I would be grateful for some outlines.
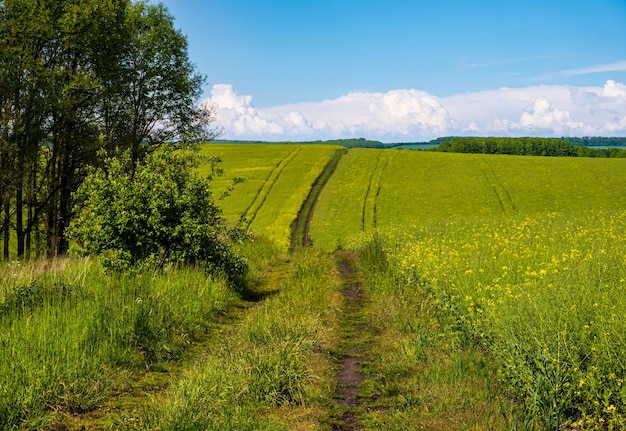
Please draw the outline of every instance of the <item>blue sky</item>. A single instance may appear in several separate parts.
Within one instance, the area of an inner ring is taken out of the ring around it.
[[[626,135],[626,6],[626,0],[461,1],[457,0],[421,1],[375,0],[261,1],[243,0],[164,0],[175,19],[175,25],[188,37],[190,58],[208,79],[205,96],[216,106],[225,137],[269,140],[349,137],[357,135],[387,141],[428,139],[442,134],[581,135],[585,134]],[[334,119],[323,114],[333,111]]]

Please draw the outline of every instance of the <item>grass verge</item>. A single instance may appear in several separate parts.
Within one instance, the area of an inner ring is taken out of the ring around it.
[[[365,379],[361,385],[359,395],[363,402],[358,419],[362,430],[473,430],[496,429],[500,430],[523,429],[517,418],[518,411],[511,395],[500,381],[489,354],[468,340],[457,330],[455,318],[426,290],[410,284],[390,267],[379,242],[375,239],[359,249],[359,256],[367,283],[366,320],[374,334],[369,362],[363,364]]]
[[[0,380],[0,429],[116,429],[116,418],[146,402],[146,393],[160,392],[201,353],[201,348],[214,337],[220,322],[230,323],[253,303],[271,292],[262,290],[275,275],[272,270],[280,254],[270,241],[255,239],[253,243],[242,244],[240,252],[248,257],[253,274],[263,274],[263,278],[252,275],[247,288],[238,292],[220,278],[208,277],[202,268],[174,268],[159,274],[134,273],[121,275],[105,274],[96,260],[70,259],[8,264],[0,268]]]
[[[302,249],[294,255],[281,284],[279,293],[267,298],[250,312],[241,324],[228,327],[211,345],[203,359],[190,369],[168,390],[154,397],[152,403],[137,416],[126,418],[120,425],[127,429],[140,430],[154,429],[163,430],[302,430],[329,429],[329,422],[334,406],[332,399],[335,389],[332,358],[329,349],[336,343],[337,312],[341,301],[338,277],[334,270],[334,258],[309,249]]]

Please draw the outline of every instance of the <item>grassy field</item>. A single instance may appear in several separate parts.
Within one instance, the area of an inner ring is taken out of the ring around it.
[[[353,149],[344,158],[321,195],[311,224],[310,235],[315,246],[331,251],[352,235],[378,227],[393,226],[459,217],[496,217],[504,215],[533,214],[549,211],[568,212],[594,208],[599,209],[626,208],[626,177],[623,173],[626,166],[622,159],[560,158],[481,155]]]
[[[20,423],[27,429],[41,429],[49,425],[50,411],[80,413],[94,409],[115,392],[132,371],[150,369],[160,363],[179,359],[191,340],[204,337],[215,317],[237,303],[238,295],[224,280],[208,278],[202,268],[183,268],[158,275],[148,274],[106,275],[97,261],[81,259],[62,259],[57,261],[15,262],[1,267],[0,305],[0,429],[10,429]]]
[[[510,216],[488,219],[456,219],[397,228],[378,234],[378,241],[382,242],[388,264],[397,279],[407,280],[417,295],[431,295],[431,303],[455,316],[455,338],[486,349],[493,355],[500,374],[525,402],[525,422],[528,429],[625,429],[626,394],[623,377],[626,373],[626,331],[624,298],[626,293],[626,213],[622,210],[591,210],[572,213],[542,213],[537,216]],[[372,239],[365,238],[351,246],[362,247]]]
[[[418,152],[398,150],[352,149],[345,154],[317,200],[309,233],[314,247],[285,256],[292,237],[290,227],[317,177],[340,147],[317,145],[260,145],[212,144],[201,147],[204,154],[223,157],[226,175],[214,181],[214,194],[219,196],[236,176],[248,178],[221,202],[228,220],[234,223],[243,215],[245,226],[260,235],[238,246],[252,267],[248,291],[238,291],[198,268],[176,268],[157,274],[105,274],[95,258],[5,263],[0,269],[0,429],[286,429],[319,430],[352,429],[341,418],[347,410],[362,430],[432,429],[587,430],[626,429],[626,303],[626,159],[550,158]],[[338,406],[336,373],[345,345],[357,326],[361,334],[363,382],[359,386],[357,407]],[[341,286],[357,282],[363,286],[363,307],[356,311],[356,326],[344,327],[351,318]],[[332,250],[353,250],[354,279],[341,279]]]
[[[217,179],[214,183],[216,197],[232,183],[232,178],[239,177],[247,178],[245,182],[237,186],[231,195],[222,201],[225,217],[234,224],[243,215],[246,220],[245,226],[253,231],[275,240],[286,250],[290,246],[291,236],[291,225],[294,221],[314,182],[330,159],[341,147],[324,145],[280,145],[208,144],[202,147],[203,155],[220,156],[223,160],[224,177]]]
[[[436,307],[452,312],[462,345],[482,346],[495,357],[499,372],[524,402],[523,424],[526,429],[621,429],[625,427],[626,394],[622,376],[626,375],[624,314],[626,229],[626,164],[623,160],[438,154],[422,152],[351,150],[321,195],[310,231],[314,244],[331,252],[338,246],[348,249],[363,248],[378,235],[396,279],[407,280]],[[412,348],[418,348],[423,332],[418,331]]]
[[[335,387],[330,349],[335,342],[338,311],[341,306],[338,280],[334,271],[334,261],[331,256],[310,249],[297,252],[284,277],[280,291],[252,310],[240,323],[229,328],[215,339],[205,356],[170,388],[152,399],[138,414],[123,418],[118,425],[120,429],[153,430],[260,430],[329,429],[334,408],[332,401]]]

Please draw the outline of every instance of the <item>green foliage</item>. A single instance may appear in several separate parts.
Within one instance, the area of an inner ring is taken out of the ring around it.
[[[49,429],[42,425],[55,411],[79,414],[97,408],[128,379],[129,370],[150,368],[157,362],[178,359],[192,340],[207,336],[207,328],[239,299],[223,278],[207,278],[204,271],[196,268],[179,268],[155,275],[136,272],[121,274],[105,274],[97,262],[87,259],[64,259],[58,261],[22,263],[16,262],[0,267],[0,425],[0,429]]]
[[[546,138],[526,137],[520,138],[498,137],[452,137],[441,140],[439,145],[432,151],[464,153],[495,154],[538,156],[593,157],[626,157],[626,151],[617,148],[605,149],[599,149],[589,148],[593,145],[623,145],[623,138],[586,138],[582,139],[566,138]]]
[[[233,282],[246,273],[246,263],[233,252],[228,238],[230,233],[213,198],[210,188],[210,180],[201,178],[195,173],[199,160],[192,147],[164,145],[155,150],[134,168],[128,152],[116,158],[105,157],[102,169],[93,169],[77,193],[77,199],[84,204],[68,232],[68,237],[77,242],[86,253],[101,254],[105,267],[120,270],[140,266],[158,269],[167,264],[186,263],[207,265],[210,271],[223,271]]]
[[[0,5],[0,181],[3,185],[0,194],[0,206],[3,210],[0,233],[5,241],[4,256],[8,260],[12,245],[18,257],[31,253],[65,254],[69,247],[64,234],[74,214],[72,195],[80,185],[89,167],[98,164],[98,151],[105,147],[112,157],[114,149],[129,150],[134,164],[142,158],[149,147],[143,144],[187,139],[190,135],[197,139],[210,139],[218,134],[211,126],[215,112],[212,108],[195,104],[201,95],[204,78],[197,73],[187,54],[187,39],[174,27],[173,18],[162,4],[129,0],[100,1],[94,0],[2,0]]]
[[[626,138],[622,137],[605,137],[595,136],[593,137],[564,137],[560,139],[571,143],[578,146],[589,146],[593,147],[597,146],[610,147],[626,147]]]

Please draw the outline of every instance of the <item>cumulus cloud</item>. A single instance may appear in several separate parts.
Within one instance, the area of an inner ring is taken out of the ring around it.
[[[385,142],[422,141],[445,135],[539,136],[626,135],[626,85],[610,80],[602,87],[538,86],[512,89],[502,88],[496,90],[462,94],[441,98],[416,89],[403,89],[384,92],[364,92],[350,93],[334,99],[258,109],[254,108],[251,96],[238,94],[230,84],[213,85],[211,98],[204,102],[215,105],[218,113],[218,125],[224,129],[226,138],[264,140],[308,140],[364,137]]]

